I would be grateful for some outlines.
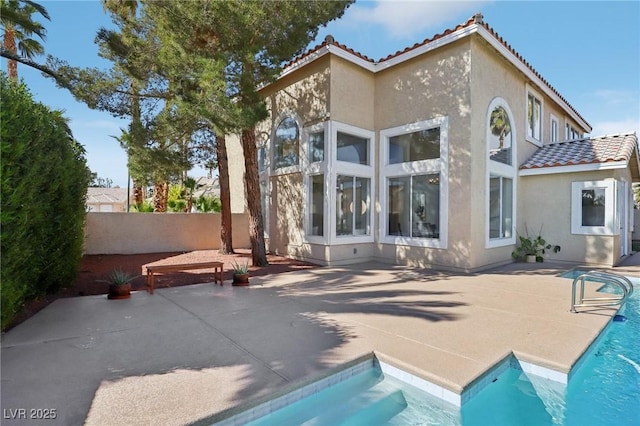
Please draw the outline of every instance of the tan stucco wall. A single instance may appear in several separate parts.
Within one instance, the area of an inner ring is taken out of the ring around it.
[[[376,99],[375,103],[376,131],[444,116],[448,117],[449,162],[448,217],[449,228],[448,233],[448,250],[379,244],[376,256],[380,260],[420,266],[439,265],[449,265],[454,268],[465,269],[470,268],[470,227],[472,214],[468,201],[472,178],[469,165],[471,161],[471,109],[470,86],[471,56],[469,40],[465,39],[388,69],[377,74],[375,87]],[[384,182],[378,182],[377,201],[384,190]],[[380,225],[376,214],[376,228]],[[375,211],[380,211],[382,206],[378,205]]]
[[[369,130],[375,130],[374,116],[375,86],[375,77],[373,73],[341,58],[332,56],[331,61],[330,111],[331,119],[344,123]]]
[[[197,250],[218,249],[220,245],[220,214],[212,213],[88,213],[85,231],[85,254],[123,254],[171,252]],[[248,217],[244,214],[233,214],[232,219],[233,242],[235,248],[246,248],[250,247],[248,232]]]
[[[551,244],[561,246],[561,252],[556,254],[548,253],[545,258],[550,259],[606,266],[613,266],[620,259],[620,236],[575,235],[571,233],[571,200],[572,182],[593,181],[614,178],[620,178],[621,173],[613,171],[601,171],[597,172],[569,173],[537,176],[525,176],[520,179],[520,193],[518,205],[518,209],[522,218],[518,227],[519,235],[525,235],[525,224],[530,236],[536,236],[542,227],[541,235]]]
[[[270,249],[276,253],[285,256],[298,250],[302,243],[303,239],[303,196],[302,177],[301,173],[291,173],[293,174],[280,175],[271,177],[271,197],[270,201],[271,205],[268,230],[270,246]]]

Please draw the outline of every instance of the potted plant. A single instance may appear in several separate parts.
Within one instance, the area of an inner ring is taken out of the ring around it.
[[[248,286],[249,284],[248,262],[243,263],[245,264],[240,264],[234,261],[232,264],[233,272],[233,277],[232,286]]]
[[[512,252],[512,256],[517,259],[524,259],[527,263],[543,262],[544,258],[543,256],[546,252],[546,250],[553,250],[554,253],[558,253],[561,249],[560,246],[548,244],[539,234],[537,237],[529,237],[519,236],[520,245]]]
[[[130,298],[131,286],[131,281],[137,277],[126,273],[120,269],[116,269],[110,272],[108,280],[105,281],[109,283],[109,288],[108,299],[126,299]]]

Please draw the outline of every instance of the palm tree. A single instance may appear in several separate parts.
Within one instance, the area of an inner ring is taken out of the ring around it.
[[[504,139],[511,131],[510,123],[508,115],[506,111],[503,107],[499,106],[492,111],[490,119],[490,128],[493,135],[499,137],[499,149],[502,150],[504,145]]]
[[[30,37],[36,34],[43,42],[46,37],[46,30],[43,25],[37,22],[33,21],[32,15],[37,12],[50,21],[48,13],[44,7],[34,1],[28,0],[1,0],[0,21],[4,32],[2,43],[2,49],[14,55],[19,54],[30,61],[34,56],[44,54],[44,47],[36,40]],[[9,58],[7,67],[9,77],[17,81],[17,60]]]

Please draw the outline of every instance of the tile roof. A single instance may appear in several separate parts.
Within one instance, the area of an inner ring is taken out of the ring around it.
[[[635,133],[628,134],[610,135],[594,138],[586,138],[545,145],[537,150],[530,159],[520,166],[520,170],[546,168],[564,166],[591,164],[624,161],[628,163],[638,148],[638,141]]]
[[[127,196],[127,188],[113,187],[115,188],[109,188],[89,187],[87,193],[87,203],[91,204],[102,203],[122,203],[126,202]]]
[[[492,28],[488,24],[484,22],[482,14],[477,13],[465,22],[442,32],[404,49],[387,56],[376,61],[354,50],[343,44],[338,43],[331,35],[326,36],[324,41],[320,44],[295,57],[282,68],[286,69],[294,65],[318,51],[324,47],[333,46],[337,47],[361,59],[374,65],[383,63],[403,54],[435,41],[450,34],[476,24],[480,25],[484,28],[500,43],[510,52],[537,77],[575,113],[579,117],[586,123],[588,123],[581,114],[546,80],[510,45]]]

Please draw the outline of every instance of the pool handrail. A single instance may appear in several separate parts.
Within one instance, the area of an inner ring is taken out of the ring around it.
[[[624,276],[610,272],[594,271],[589,271],[580,275],[573,280],[572,289],[571,313],[577,313],[576,308],[587,307],[600,307],[621,305],[634,291],[634,287],[630,280]],[[584,298],[584,287],[585,281],[589,278],[596,282],[603,284],[610,284],[617,285],[622,291],[622,295],[618,295],[610,297],[606,297]],[[578,283],[580,283],[580,297],[578,302],[576,299],[576,288]]]

